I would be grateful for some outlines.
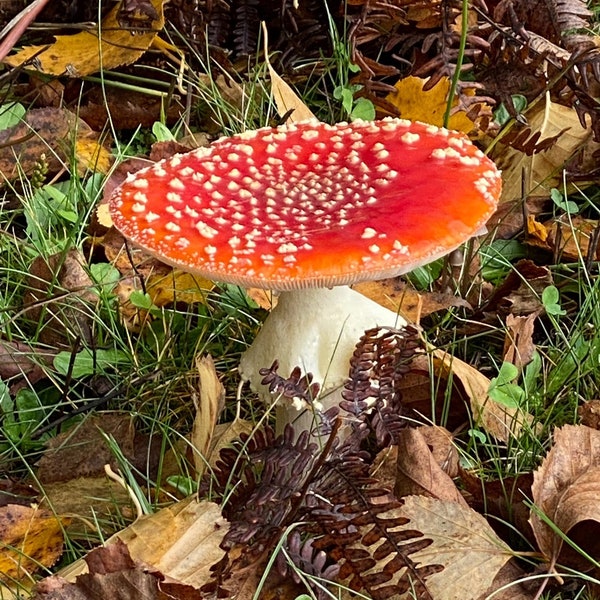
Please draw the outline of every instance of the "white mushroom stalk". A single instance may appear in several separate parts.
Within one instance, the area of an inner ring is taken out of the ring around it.
[[[280,359],[280,374],[297,365],[314,373],[316,381],[339,385],[337,372],[346,374],[353,347],[364,330],[379,325],[402,325],[397,315],[347,289],[332,291],[327,288],[398,275],[450,252],[480,230],[496,208],[501,186],[499,170],[463,134],[395,118],[380,121],[326,124],[313,121],[257,130],[217,141],[213,145],[162,161],[129,177],[108,202],[115,225],[127,237],[167,263],[214,280],[285,292],[241,363],[241,371],[255,389],[260,389],[258,370]]]

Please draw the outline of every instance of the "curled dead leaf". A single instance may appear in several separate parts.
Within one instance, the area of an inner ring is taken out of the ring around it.
[[[600,507],[597,500],[600,495],[600,431],[584,426],[566,425],[554,431],[554,445],[534,474],[532,489],[533,500],[537,509],[531,512],[530,523],[541,551],[552,567],[557,563],[565,564],[579,570],[590,570],[594,565],[584,557],[584,553],[594,558],[600,556]],[[578,552],[564,541],[564,537],[548,524],[538,511],[542,513],[583,552]]]

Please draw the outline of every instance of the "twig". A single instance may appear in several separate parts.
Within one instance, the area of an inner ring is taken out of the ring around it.
[[[0,45],[0,62],[4,59],[13,48],[16,43],[27,28],[35,19],[49,1],[50,0],[34,0],[31,4],[26,7],[8,23],[0,33],[0,39],[5,38]]]

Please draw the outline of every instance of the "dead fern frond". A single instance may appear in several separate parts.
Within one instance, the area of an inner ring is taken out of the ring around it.
[[[313,545],[340,564],[338,579],[345,582],[352,590],[365,592],[375,600],[386,600],[397,597],[412,590],[419,599],[432,599],[425,582],[427,577],[444,569],[441,565],[420,566],[410,558],[412,554],[430,545],[432,541],[424,538],[419,531],[399,528],[407,524],[408,520],[396,514],[402,503],[369,476],[369,465],[364,453],[347,452],[341,449],[324,464],[311,488],[313,503],[303,516],[306,523],[305,529],[316,538]]]
[[[402,398],[399,388],[400,381],[410,369],[410,363],[419,348],[423,347],[416,329],[412,325],[403,329],[385,328],[376,328],[366,331],[357,345],[350,362],[349,376],[342,393],[341,409],[351,415],[350,421],[356,431],[356,424],[366,424],[369,430],[373,431],[379,447],[395,444],[398,432],[407,425],[406,417],[402,405]],[[364,437],[363,427],[358,438]]]

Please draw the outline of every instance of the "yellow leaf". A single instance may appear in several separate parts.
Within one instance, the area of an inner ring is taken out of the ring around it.
[[[49,511],[40,509],[36,506],[9,505],[0,507],[0,579],[8,580],[28,577],[42,566],[51,567],[61,555],[63,550],[63,523],[67,522],[62,520]]]
[[[17,53],[6,58],[4,62],[14,68],[32,60],[32,65],[38,72],[59,76],[81,77],[95,73],[101,70],[110,70],[122,65],[134,63],[150,46],[164,25],[163,0],[150,0],[158,15],[158,19],[152,22],[152,29],[133,35],[132,31],[121,27],[117,19],[122,3],[117,4],[101,23],[99,30],[88,30],[72,35],[56,37],[55,43],[48,46],[30,46]]]
[[[113,161],[110,151],[97,141],[91,138],[78,138],[75,143],[75,153],[79,175],[82,176],[89,171],[107,174]]]
[[[398,90],[387,95],[386,100],[398,109],[400,117],[408,120],[425,122],[440,127],[444,125],[444,116],[446,109],[448,95],[450,88],[450,80],[446,78],[441,79],[434,87],[426,91],[422,90],[428,80],[410,76],[398,81],[394,87]],[[448,128],[466,133],[470,133],[477,125],[462,111],[458,111],[450,116]],[[457,104],[455,99],[453,106]]]
[[[535,216],[531,214],[527,216],[527,233],[531,236],[543,242],[546,242],[548,238],[548,231],[544,225],[536,220]]]
[[[213,503],[188,499],[143,517],[111,538],[105,543],[110,544],[119,539],[126,544],[133,559],[142,561],[161,571],[165,576],[175,579],[182,583],[199,587],[209,580],[211,567],[224,557],[224,551],[219,547],[228,529],[228,523],[221,515],[220,508]],[[83,559],[79,559],[62,570],[59,575],[69,581],[74,581],[77,576],[87,571],[87,566]]]
[[[166,275],[157,274],[150,277],[147,283],[147,291],[155,305],[160,307],[177,302],[182,302],[186,304],[201,303],[205,302],[207,293],[214,285],[211,281],[190,273],[174,270]]]

